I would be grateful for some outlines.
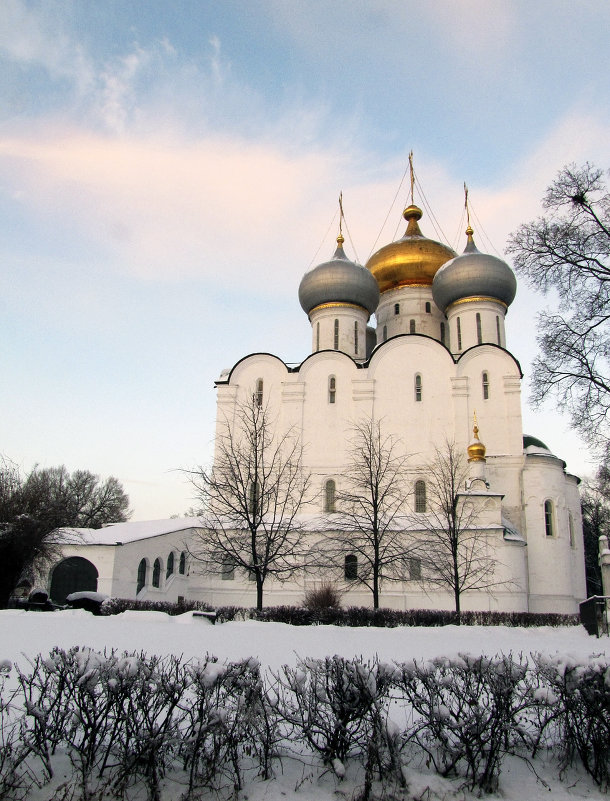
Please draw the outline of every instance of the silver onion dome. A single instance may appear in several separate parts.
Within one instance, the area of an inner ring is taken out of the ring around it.
[[[299,301],[304,311],[308,314],[316,307],[326,303],[344,303],[357,305],[367,310],[370,315],[376,310],[380,295],[376,280],[366,268],[348,259],[343,249],[344,238],[341,234],[337,239],[337,248],[331,260],[315,267],[304,275],[299,286]]]
[[[514,299],[516,292],[516,280],[513,272],[506,262],[492,255],[481,253],[474,243],[472,227],[466,230],[468,238],[466,248],[462,254],[445,263],[434,276],[432,290],[435,303],[444,313],[450,305],[458,300],[475,297],[488,298],[499,301],[508,307]]]

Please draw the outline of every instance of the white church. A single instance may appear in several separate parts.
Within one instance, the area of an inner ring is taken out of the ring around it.
[[[406,231],[402,237],[375,252],[364,267],[347,258],[340,232],[333,257],[303,275],[298,297],[311,325],[311,352],[295,367],[268,353],[247,354],[217,380],[217,433],[254,394],[271,412],[279,431],[295,430],[304,446],[303,467],[313,477],[312,492],[300,520],[314,548],[331,528],[335,505],[350,458],[349,432],[358,421],[377,420],[412,455],[407,463],[410,536],[417,536],[418,520],[425,520],[428,459],[443,442],[453,442],[468,461],[470,474],[462,495],[477,505],[481,542],[494,564],[494,585],[462,595],[461,609],[573,613],[585,596],[584,556],[578,480],[542,442],[523,433],[521,407],[521,368],[505,337],[505,319],[516,292],[516,278],[505,261],[477,250],[470,225],[463,254],[425,236],[420,228],[421,209],[412,203],[405,209]],[[61,603],[69,591],[95,590],[113,597],[176,601],[181,598],[219,605],[254,606],[256,598],[255,584],[237,570],[203,574],[188,552],[195,537],[205,535],[199,518],[114,524],[100,530],[78,530],[78,541],[64,544],[63,557],[49,572],[50,597]],[[265,606],[302,603],[306,591],[329,579],[344,591],[343,605],[371,605],[371,592],[354,580],[358,570],[356,557],[349,554],[323,575],[310,570],[298,570],[285,582],[267,579],[264,594]],[[452,592],[426,583],[425,567],[412,561],[399,580],[381,584],[380,607],[453,609]],[[475,413],[480,437],[472,435]]]

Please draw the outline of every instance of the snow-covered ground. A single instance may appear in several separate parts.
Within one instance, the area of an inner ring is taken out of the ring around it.
[[[214,626],[190,613],[172,618],[162,613],[128,612],[112,617],[95,617],[82,610],[42,613],[7,610],[0,612],[0,661],[11,660],[27,671],[28,657],[48,654],[53,647],[87,646],[96,650],[141,651],[156,655],[178,654],[188,658],[212,654],[221,660],[234,660],[254,656],[265,667],[274,671],[286,664],[294,664],[300,656],[320,658],[336,654],[349,658],[356,656],[388,662],[456,655],[465,652],[475,654],[520,653],[569,654],[583,660],[594,654],[610,655],[610,640],[590,637],[582,627],[521,629],[505,627],[377,628],[346,628],[329,626],[295,627],[276,623],[234,622]],[[606,798],[583,773],[574,768],[559,782],[557,767],[550,758],[536,763],[537,776],[522,760],[512,757],[506,759],[501,776],[498,797],[512,801],[527,801]],[[274,781],[251,783],[239,797],[251,801],[285,801],[290,798],[323,801],[339,798],[357,798],[356,788],[348,776],[343,783],[314,765],[287,763]],[[404,799],[466,799],[472,797],[459,787],[459,781],[446,781],[415,765],[409,774],[408,789],[392,797]],[[179,788],[173,788],[169,797],[180,799]],[[46,801],[44,792],[34,798]]]

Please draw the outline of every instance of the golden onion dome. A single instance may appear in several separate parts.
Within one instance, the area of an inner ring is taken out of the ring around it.
[[[422,210],[413,204],[404,209],[403,216],[408,222],[407,230],[402,238],[381,248],[372,255],[366,265],[377,281],[381,293],[404,286],[430,286],[436,273],[442,265],[456,256],[455,252],[446,245],[423,236],[418,223],[422,216]]]
[[[476,422],[476,416],[473,428],[473,438],[467,449],[468,455],[468,462],[485,461],[486,451],[486,447],[479,439],[478,433],[480,432]]]

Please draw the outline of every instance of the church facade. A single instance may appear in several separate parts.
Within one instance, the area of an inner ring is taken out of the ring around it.
[[[420,228],[421,210],[412,204],[405,210],[406,232],[402,238],[379,249],[363,267],[347,258],[341,233],[333,257],[303,275],[298,297],[311,325],[311,353],[297,366],[289,366],[272,354],[253,352],[217,379],[217,433],[234,418],[239,407],[254,397],[268,409],[278,431],[295,431],[303,445],[303,467],[311,476],[311,493],[299,518],[314,548],[332,527],[335,508],[350,461],[350,431],[363,421],[377,421],[405,449],[409,536],[416,539],[418,528],[425,529],[429,458],[447,442],[468,458],[469,473],[461,498],[475,508],[481,543],[494,567],[493,585],[464,593],[461,608],[514,611],[575,612],[585,596],[584,558],[578,480],[542,442],[523,433],[521,410],[521,369],[506,340],[505,320],[517,288],[514,274],[504,260],[479,252],[469,225],[464,253],[458,256],[446,246],[424,236]],[[115,596],[176,600],[179,596],[219,604],[254,605],[254,583],[236,570],[203,575],[188,555],[190,541],[206,534],[199,519],[116,524],[97,532],[82,532],[87,542],[65,545],[64,555],[77,569],[79,558],[96,566],[96,590]],[[306,590],[330,579],[344,590],[344,604],[371,605],[371,593],[352,579],[358,567],[350,553],[327,572],[298,571],[285,583],[267,580],[264,605],[301,604]],[[397,608],[453,608],[451,592],[426,583],[425,565],[411,560],[400,579],[383,583],[379,605]],[[475,414],[478,427],[473,439]]]

